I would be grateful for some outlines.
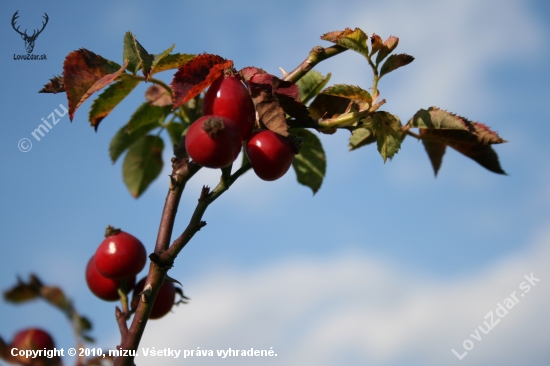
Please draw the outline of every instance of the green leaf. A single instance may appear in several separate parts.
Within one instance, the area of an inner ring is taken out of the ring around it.
[[[368,36],[359,28],[355,28],[353,31],[349,28],[347,28],[343,31],[335,31],[324,34],[320,39],[326,40],[355,51],[367,57],[368,57],[368,48],[367,44]]]
[[[147,125],[143,125],[143,126],[135,130],[131,133],[128,133],[127,126],[123,126],[114,136],[110,143],[109,152],[112,162],[115,163],[118,158],[134,143],[139,140],[152,130],[159,127],[159,125],[156,121]]]
[[[300,94],[300,100],[305,104],[319,94],[326,85],[330,79],[332,73],[328,73],[326,77],[324,77],[318,72],[314,70],[309,70],[297,83]]]
[[[154,70],[156,66],[159,62],[170,54],[175,47],[175,44],[172,45],[172,46],[161,53],[156,55],[154,55],[154,59],[153,60],[151,69]]]
[[[143,126],[148,125],[154,122],[157,122],[159,126],[161,125],[164,120],[171,110],[171,106],[167,106],[161,107],[152,105],[147,102],[145,102],[134,112],[126,126],[128,132],[131,133],[136,130]]]
[[[163,167],[162,152],[164,148],[164,143],[161,137],[149,135],[140,139],[131,146],[125,157],[123,165],[123,179],[132,196],[138,198],[158,176],[161,172]]]
[[[99,124],[139,83],[140,81],[127,74],[122,74],[117,82],[113,83],[106,89],[94,100],[89,113],[89,120],[92,126],[97,129]]]
[[[380,73],[380,78],[386,74],[391,72],[397,69],[410,63],[414,60],[414,57],[406,54],[398,54],[396,55],[391,55],[385,62],[382,66]]]
[[[397,153],[400,148],[401,142],[403,139],[403,135],[401,129],[401,122],[397,117],[388,112],[382,111],[373,113],[373,118],[372,125],[374,129],[377,140],[377,147],[385,163],[388,158],[392,158]]]
[[[135,75],[137,71],[141,68],[146,81],[147,81],[150,75],[151,71],[152,64],[154,59],[154,55],[149,54],[137,40],[131,32],[127,32],[124,37],[123,58],[124,60],[128,59],[128,69]]]
[[[323,94],[327,94],[365,102],[370,105],[372,104],[372,98],[369,92],[357,86],[342,84],[336,84],[322,91]]]
[[[384,43],[380,49],[377,55],[376,61],[376,65],[378,66],[382,60],[383,61],[397,46],[399,41],[399,38],[392,36],[390,36]]]
[[[376,137],[371,128],[358,128],[352,131],[352,135],[349,140],[349,146],[351,151],[355,150],[361,147],[372,143],[377,141]]]
[[[171,140],[174,145],[178,145],[184,132],[187,127],[183,124],[179,122],[177,122],[171,121],[166,127],[167,130],[170,136]]]
[[[320,140],[311,132],[305,129],[296,129],[291,131],[292,134],[302,138],[303,142],[299,154],[295,155],[292,165],[296,173],[298,182],[301,184],[311,188],[314,194],[318,191],[322,184],[326,171],[326,156]]]
[[[194,58],[196,56],[193,54],[183,54],[175,53],[177,54],[168,55],[160,59],[155,65],[152,71],[152,75],[162,71],[173,69],[177,69],[179,68]]]
[[[428,110],[422,109],[417,112],[407,123],[410,127],[417,128],[443,129],[460,130],[468,130],[468,121],[464,118],[436,107],[430,107]]]

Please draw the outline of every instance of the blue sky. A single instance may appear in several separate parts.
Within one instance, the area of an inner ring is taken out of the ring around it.
[[[35,271],[45,282],[63,286],[79,310],[94,321],[94,334],[103,348],[112,347],[119,341],[111,304],[95,299],[84,283],[84,266],[101,241],[104,228],[110,223],[139,237],[149,249],[153,247],[167,187],[168,168],[138,201],[130,196],[121,180],[121,162],[112,165],[108,156],[109,141],[143,99],[146,86],[140,86],[102,122],[96,134],[87,121],[90,100],[78,109],[72,124],[66,116],[38,143],[29,134],[61,103],[67,105],[66,96],[36,93],[51,76],[61,73],[65,55],[82,47],[121,63],[123,33],[131,30],[150,53],[158,53],[176,43],[175,51],[185,53],[214,53],[233,60],[237,68],[253,65],[278,75],[278,66],[291,71],[314,45],[328,45],[318,37],[329,31],[360,26],[365,32],[401,38],[397,51],[414,55],[415,62],[385,77],[379,85],[387,110],[407,121],[418,109],[437,106],[486,124],[510,142],[495,147],[507,176],[494,175],[454,151],[448,151],[436,180],[421,143],[408,138],[394,159],[384,164],[373,145],[349,153],[345,131],[321,137],[327,154],[327,176],[317,196],[296,183],[293,171],[276,182],[263,182],[249,172],[206,212],[207,225],[182,252],[170,274],[181,281],[191,302],[165,318],[149,324],[143,346],[183,349],[215,349],[239,348],[277,349],[277,359],[193,359],[192,364],[345,365],[518,364],[542,365],[549,358],[550,322],[546,309],[550,296],[550,233],[547,228],[550,204],[549,144],[550,88],[548,3],[531,1],[347,1],[303,1],[165,2],[161,5],[119,1],[98,3],[59,1],[54,3],[2,1],[1,5],[3,96],[4,131],[0,136],[1,197],[0,224],[4,239],[0,267],[0,289],[8,288],[19,277]],[[18,329],[36,325],[52,331],[60,347],[70,347],[73,341],[61,315],[38,302],[19,307],[0,302],[0,336],[8,340]],[[459,361],[449,350],[463,350],[463,343],[484,318],[532,272],[541,280],[494,330]],[[319,65],[319,72],[333,72],[332,82],[371,86],[370,71],[360,55],[349,52]],[[50,22],[37,39],[34,54],[47,54],[47,61],[15,61],[12,54],[25,54],[24,43],[11,27],[10,19],[19,9],[21,29],[39,26],[45,11]],[[186,186],[174,232],[184,230],[203,184],[216,185],[219,172],[204,169]],[[24,154],[16,146],[22,137],[34,140],[32,150]],[[154,359],[141,358],[138,364],[154,364]],[[160,77],[169,82],[173,73],[167,72]]]

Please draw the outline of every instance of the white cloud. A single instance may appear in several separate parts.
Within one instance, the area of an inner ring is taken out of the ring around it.
[[[190,304],[177,308],[174,313],[161,320],[150,322],[141,346],[158,348],[218,350],[237,349],[274,349],[279,356],[271,358],[194,358],[190,362],[195,365],[223,364],[228,365],[332,365],[336,364],[357,365],[372,364],[381,365],[412,364],[435,365],[459,363],[458,359],[451,352],[452,347],[460,354],[464,352],[462,344],[467,339],[473,340],[474,347],[461,362],[465,365],[518,364],[541,365],[550,355],[546,345],[550,339],[550,320],[546,310],[550,297],[550,271],[547,264],[550,259],[550,232],[544,232],[527,252],[504,258],[488,267],[470,271],[457,278],[437,279],[426,273],[412,273],[393,264],[355,253],[343,254],[336,258],[314,259],[296,259],[273,263],[265,268],[248,271],[233,269],[216,270],[186,286],[186,294],[192,297]],[[520,301],[499,324],[478,342],[469,337],[479,325],[483,326],[484,317],[515,290]],[[541,281],[521,298],[519,286],[531,272]],[[143,365],[159,364],[157,359],[143,357],[138,361]],[[164,365],[180,365],[182,360],[162,359]]]

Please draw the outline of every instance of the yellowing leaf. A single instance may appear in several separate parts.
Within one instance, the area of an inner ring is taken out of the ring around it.
[[[376,65],[379,65],[381,61],[382,61],[397,47],[399,40],[399,38],[392,36],[390,36],[384,43],[378,52],[378,54],[376,60]]]
[[[349,27],[342,31],[335,31],[324,34],[320,39],[326,40],[355,51],[367,57],[368,55],[368,48],[367,43],[368,37],[360,28],[356,28],[352,31]]]

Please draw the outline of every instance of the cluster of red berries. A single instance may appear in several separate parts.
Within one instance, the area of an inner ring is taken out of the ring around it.
[[[86,268],[86,282],[91,292],[99,298],[106,301],[115,301],[120,299],[120,290],[127,294],[133,289],[132,304],[133,309],[137,307],[139,296],[145,285],[146,278],[141,279],[136,285],[136,275],[144,268],[147,258],[145,246],[134,236],[119,229],[108,227],[106,231],[106,237],[97,249],[94,255],[89,261]],[[170,282],[165,282],[159,291],[150,315],[150,319],[157,319],[167,314],[174,304],[176,291],[174,285]]]
[[[260,130],[253,132],[256,116],[254,105],[246,88],[237,75],[225,74],[215,80],[206,93],[202,107],[203,116],[195,121],[189,128],[186,137],[186,149],[189,155],[196,163],[209,168],[223,168],[232,164],[241,150],[242,143],[246,142],[246,153],[254,171],[263,180],[272,181],[281,177],[288,171],[294,157],[294,150],[291,141],[287,138],[268,130]]]

